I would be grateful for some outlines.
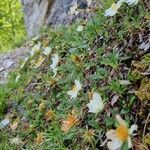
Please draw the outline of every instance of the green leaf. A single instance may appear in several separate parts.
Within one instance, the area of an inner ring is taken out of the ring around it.
[[[122,147],[121,150],[128,150],[129,149],[128,146],[128,142],[125,142]]]

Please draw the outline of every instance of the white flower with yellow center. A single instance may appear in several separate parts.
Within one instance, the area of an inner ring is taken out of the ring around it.
[[[83,31],[84,27],[83,29],[83,25],[82,27],[81,25],[77,27],[76,31],[80,32]]]
[[[135,125],[135,124],[130,127],[130,130],[127,126],[126,122],[118,115],[116,115],[116,118],[119,124],[119,125],[116,130],[110,129],[112,130],[109,130],[106,134],[107,139],[105,140],[101,146],[102,146],[106,143],[107,143],[108,149],[111,150],[121,150],[122,146],[125,142],[128,142],[128,147],[129,149],[132,148],[131,135],[133,135],[133,132],[137,130],[137,125]]]
[[[125,1],[123,0],[118,1],[117,3],[113,3],[110,8],[105,11],[105,16],[114,16],[118,11],[118,10],[123,2]]]
[[[59,58],[58,54],[53,54],[52,61],[52,65],[51,63],[50,67],[52,70],[54,74],[53,78],[54,77],[55,77],[57,73],[58,68],[57,67],[57,66],[59,62]]]
[[[48,56],[50,54],[52,50],[52,48],[50,47],[46,47],[44,51],[43,50],[44,55]]]
[[[77,96],[79,91],[81,90],[82,86],[79,80],[75,80],[75,84],[72,89],[72,90],[67,92],[67,93],[70,97],[70,99],[75,99]]]
[[[102,100],[102,97],[97,93],[93,93],[92,96],[92,100],[91,98],[90,103],[87,104],[88,108],[89,108],[89,112],[94,113],[98,113],[104,109],[104,104]]]
[[[133,5],[131,4],[136,5],[137,4],[139,0],[125,0],[125,2],[129,5]]]

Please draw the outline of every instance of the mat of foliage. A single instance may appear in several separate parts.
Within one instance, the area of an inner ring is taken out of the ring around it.
[[[128,125],[137,124],[138,130],[132,141],[135,150],[139,150],[148,149],[150,140],[148,124],[150,92],[150,81],[149,77],[150,65],[150,56],[149,52],[144,46],[145,41],[148,40],[149,28],[149,21],[148,8],[142,0],[138,5],[129,8],[125,3],[119,13],[112,17],[105,17],[103,11],[96,10],[95,14],[90,21],[82,20],[78,23],[74,23],[73,26],[61,28],[56,30],[44,29],[41,36],[33,39],[30,43],[31,48],[38,44],[42,44],[37,52],[25,62],[24,66],[19,68],[11,75],[8,83],[0,86],[0,100],[4,105],[0,109],[1,113],[5,111],[6,116],[11,120],[11,125],[7,127],[0,132],[0,147],[8,149],[19,149],[23,148],[32,149],[54,149],[59,150],[68,149],[73,150],[84,149],[106,149],[106,147],[100,147],[101,143],[105,140],[107,131],[116,127],[116,123],[115,115],[120,115],[126,121]],[[87,105],[92,91],[96,92],[100,94],[104,103],[104,109],[97,114],[89,113]],[[75,99],[71,100],[67,93],[73,87],[75,79],[81,82],[82,88]],[[62,126],[68,115],[76,115],[77,122],[66,132],[62,132]],[[59,57],[59,62],[57,68],[57,73],[55,77],[50,67],[52,63],[52,56],[57,53]],[[16,137],[21,140],[17,146],[10,144],[10,140]],[[47,57],[43,52],[46,47],[50,47],[52,51]],[[7,109],[5,110],[5,100],[7,100]],[[127,149],[125,145],[123,149]],[[1,119],[5,117],[3,115]],[[15,81],[17,76],[17,81]]]

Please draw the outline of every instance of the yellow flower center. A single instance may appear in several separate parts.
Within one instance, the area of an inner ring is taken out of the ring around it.
[[[128,129],[125,125],[122,125],[118,126],[118,127],[115,131],[116,135],[118,139],[124,142],[128,139]]]
[[[111,8],[113,9],[111,10],[117,11],[118,9],[118,8],[117,4],[113,3],[115,4],[112,4]]]
[[[72,61],[75,63],[80,63],[81,62],[81,58],[77,56],[72,56]]]
[[[88,142],[92,142],[94,139],[94,130],[90,130],[92,129],[88,130],[87,130],[83,136],[84,140]]]

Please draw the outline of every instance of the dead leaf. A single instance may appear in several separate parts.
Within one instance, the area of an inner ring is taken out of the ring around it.
[[[37,62],[36,63],[34,68],[36,68],[40,66],[41,66],[41,65],[45,59],[44,57],[40,56]]]
[[[112,99],[111,100],[111,104],[112,106],[116,103],[119,98],[119,96],[118,95],[114,95]]]
[[[70,112],[72,113],[69,113],[66,119],[66,120],[63,121],[62,124],[61,130],[65,132],[66,133],[72,128],[70,127],[74,127],[73,126],[78,124],[79,122],[78,116],[75,114],[75,110],[74,109]]]

